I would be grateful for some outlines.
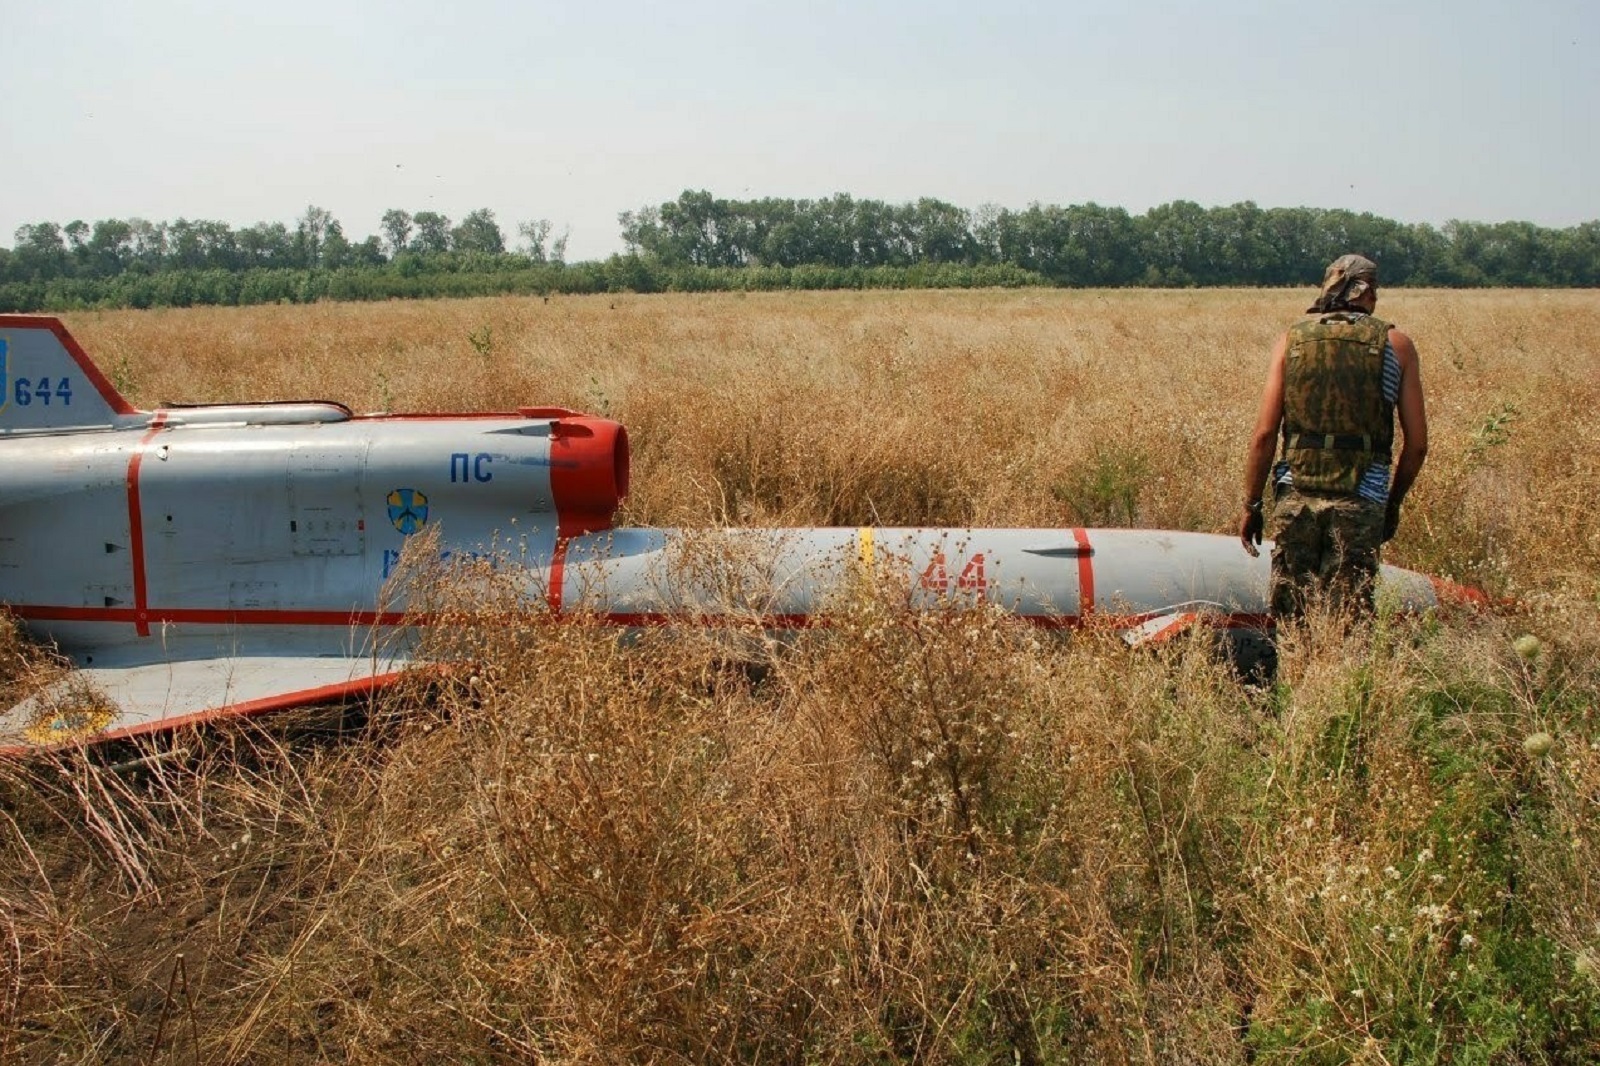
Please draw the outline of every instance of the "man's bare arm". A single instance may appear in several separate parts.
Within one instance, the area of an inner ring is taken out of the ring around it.
[[[1390,340],[1400,365],[1401,383],[1397,407],[1401,429],[1404,438],[1389,495],[1390,505],[1396,508],[1410,489],[1424,463],[1428,449],[1428,433],[1423,390],[1420,378],[1420,361],[1412,340],[1398,329],[1390,330]]]
[[[1245,509],[1240,520],[1240,541],[1252,558],[1259,554],[1256,543],[1260,535],[1259,511],[1253,514],[1249,504],[1260,501],[1269,472],[1283,414],[1285,369],[1288,345],[1288,334],[1284,333],[1274,346],[1255,424],[1248,449],[1244,485]]]
[[[1428,448],[1428,435],[1423,392],[1420,377],[1420,361],[1412,340],[1398,329],[1391,329],[1389,339],[1400,365],[1401,375],[1400,392],[1397,405],[1403,438],[1402,449],[1397,463],[1386,506],[1382,538],[1385,543],[1393,538],[1398,529],[1402,501],[1410,489],[1425,460]]]

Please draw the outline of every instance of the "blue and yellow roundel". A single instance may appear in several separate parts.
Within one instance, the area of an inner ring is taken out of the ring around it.
[[[415,489],[403,488],[391,491],[387,497],[387,508],[389,517],[393,525],[402,535],[409,536],[423,529],[427,522],[429,513],[427,497],[421,492]]]

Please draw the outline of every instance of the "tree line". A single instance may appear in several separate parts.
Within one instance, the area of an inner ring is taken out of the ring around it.
[[[967,210],[930,197],[901,205],[853,198],[728,200],[688,189],[675,199],[618,216],[626,252],[601,261],[566,263],[566,239],[544,219],[518,223],[514,248],[489,209],[471,210],[458,224],[439,212],[392,209],[383,214],[379,233],[353,241],[329,211],[311,205],[293,226],[264,222],[237,230],[221,222],[183,219],[159,224],[140,219],[32,223],[18,228],[12,248],[0,248],[0,311],[351,300],[520,293],[898,287],[1307,285],[1318,280],[1327,261],[1354,249],[1379,262],[1386,285],[1580,287],[1600,285],[1600,220],[1558,230],[1526,222],[1407,224],[1366,213],[1301,207],[1263,209],[1250,202],[1210,208],[1179,200],[1139,214],[1096,204]]]
[[[346,236],[341,223],[322,207],[309,206],[292,230],[281,222],[264,222],[236,231],[223,222],[181,219],[156,224],[142,219],[109,219],[90,224],[77,219],[62,226],[48,221],[18,227],[12,249],[0,248],[0,281],[25,281],[76,278],[108,279],[128,273],[198,270],[241,272],[258,269],[337,269],[383,267],[411,257],[426,259],[452,254],[494,257],[508,252],[504,234],[490,209],[472,210],[458,225],[439,212],[390,209],[382,216],[381,233],[353,242]],[[538,262],[564,259],[566,237],[550,240],[551,225],[545,220],[520,223],[522,257]]]
[[[1037,274],[1051,285],[1180,287],[1212,285],[1270,286],[1315,284],[1328,261],[1354,250],[1380,263],[1385,284],[1443,286],[1575,287],[1600,285],[1600,220],[1561,230],[1525,222],[1406,224],[1367,213],[1302,207],[1264,209],[1250,202],[1208,209],[1187,200],[1163,204],[1139,215],[1093,203],[1061,207],[1035,204],[1021,211],[989,206],[971,212],[932,198],[896,205],[840,194],[825,200],[724,200],[703,191],[686,191],[675,201],[619,216],[629,250],[667,264],[725,267],[818,265],[867,268],[918,264],[1007,265]]]

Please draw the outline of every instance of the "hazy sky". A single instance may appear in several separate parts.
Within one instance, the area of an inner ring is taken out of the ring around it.
[[[543,218],[570,232],[569,259],[599,258],[621,249],[617,215],[700,187],[726,198],[855,196],[899,203],[928,195],[966,207],[1097,202],[1139,212],[1167,200],[1350,208],[1411,222],[1523,219],[1558,227],[1600,217],[1600,1],[1401,0],[1364,4],[1244,0],[1137,2],[712,2],[417,0],[357,3],[340,0],[0,0],[0,246],[25,222],[126,218],[293,222],[310,203],[329,209],[353,240],[376,232],[384,209],[437,210],[455,219],[488,206],[511,239],[519,221]],[[1337,11],[1371,12],[1340,25]]]

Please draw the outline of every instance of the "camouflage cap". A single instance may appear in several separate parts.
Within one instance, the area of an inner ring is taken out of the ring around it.
[[[1326,270],[1319,297],[1309,309],[1307,313],[1324,313],[1345,308],[1377,285],[1377,264],[1366,258],[1352,253],[1340,257],[1331,263]]]

